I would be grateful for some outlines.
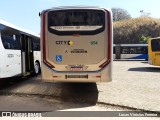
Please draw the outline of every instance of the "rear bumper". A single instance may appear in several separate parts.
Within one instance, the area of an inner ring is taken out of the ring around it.
[[[106,67],[100,71],[88,72],[58,72],[54,71],[51,69],[50,69],[43,64],[42,65],[42,80],[48,82],[95,82],[93,83],[102,82],[108,82],[112,81],[112,71],[111,67],[112,67],[110,63],[107,67]]]

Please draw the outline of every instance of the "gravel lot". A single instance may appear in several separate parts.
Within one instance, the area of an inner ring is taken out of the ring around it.
[[[139,109],[149,110],[156,111],[160,111],[160,67],[153,66],[149,65],[146,61],[114,61],[113,68],[113,81],[109,83],[102,84],[98,84],[97,86],[99,91],[99,95],[98,100],[100,102],[108,103],[118,105],[131,107]]]

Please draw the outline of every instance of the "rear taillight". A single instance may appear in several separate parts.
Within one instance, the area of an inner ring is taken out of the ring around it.
[[[104,63],[99,66],[100,68],[104,68],[105,67],[111,62],[111,56],[112,52],[111,54],[112,41],[110,40],[112,40],[111,36],[112,38],[111,34],[112,30],[111,32],[111,16],[109,12],[107,10],[107,14],[108,18],[107,16],[108,20],[108,24],[107,22],[108,26],[108,60],[104,62]]]
[[[110,62],[110,59],[109,59],[98,67],[102,68],[106,67]]]
[[[49,11],[44,11],[42,14],[42,35],[43,49],[43,61],[47,66],[51,68],[56,68],[46,60],[46,13]]]

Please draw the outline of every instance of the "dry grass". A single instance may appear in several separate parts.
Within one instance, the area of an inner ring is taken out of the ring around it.
[[[137,44],[135,43],[140,43],[140,39],[142,35],[143,36],[149,37],[148,36],[152,37],[156,37],[160,36],[160,19],[153,18],[147,17],[141,17],[139,18],[135,18],[129,19],[122,21],[115,22],[113,23],[114,31],[114,43],[117,44],[122,44],[127,43],[131,44],[133,43]]]

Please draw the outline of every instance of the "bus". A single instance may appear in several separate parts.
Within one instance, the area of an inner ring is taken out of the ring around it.
[[[42,80],[50,82],[107,82],[112,80],[112,20],[112,14],[110,10],[102,8],[94,7],[58,7],[54,8],[45,10],[40,13],[41,19],[41,42],[42,68],[41,66]]]
[[[40,35],[33,33],[27,30],[25,30],[21,28],[7,22],[3,20],[0,20],[0,54],[1,58],[0,67],[0,78],[7,78],[17,76],[24,76],[28,75],[32,73],[37,74],[40,72],[41,57],[40,48]]]
[[[148,63],[151,65],[160,66],[160,37],[156,37],[158,38],[151,38],[148,42],[148,52],[149,56]]]
[[[148,44],[114,44],[113,47],[113,58],[116,59],[133,60],[131,59],[136,60],[148,60]]]

